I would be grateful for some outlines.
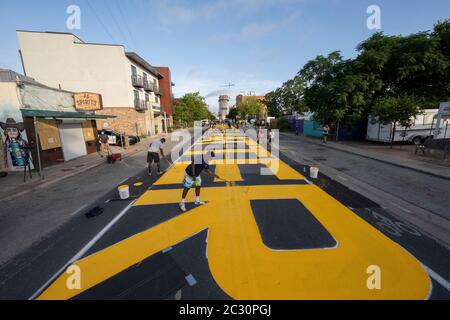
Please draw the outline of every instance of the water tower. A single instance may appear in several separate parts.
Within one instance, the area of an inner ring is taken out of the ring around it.
[[[228,104],[230,99],[228,95],[221,95],[219,98],[219,120],[225,120],[227,115],[228,115],[229,109],[229,108]]]

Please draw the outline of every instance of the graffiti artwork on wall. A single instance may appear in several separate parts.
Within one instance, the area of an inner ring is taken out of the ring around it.
[[[28,165],[30,158],[30,154],[27,141],[22,138],[21,134],[24,130],[24,126],[22,122],[17,123],[13,118],[8,118],[5,123],[0,122],[0,128],[4,131],[5,141],[5,154],[7,159],[7,163],[14,168],[18,168],[23,167]]]

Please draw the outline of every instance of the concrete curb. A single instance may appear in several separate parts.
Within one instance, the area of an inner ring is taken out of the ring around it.
[[[10,192],[11,195],[7,195],[0,200],[0,203],[10,201],[26,194],[30,192],[44,188],[68,178],[72,177],[78,174],[82,173],[106,163],[105,158],[101,158],[96,161],[92,161],[88,165],[73,172],[68,173],[61,176],[55,177],[48,180],[39,180],[33,185],[19,192]],[[138,148],[128,151],[123,152],[123,159],[138,152],[142,151],[142,149],[138,147]],[[170,137],[171,133],[166,134],[160,134],[153,137],[149,137],[143,141],[152,141],[164,137]]]
[[[309,140],[302,140],[302,141],[323,147],[327,147],[335,150],[352,154],[365,158],[381,162],[387,164],[415,171],[421,173],[429,175],[446,180],[450,180],[450,176],[444,175],[440,175],[436,173],[423,169],[415,167],[402,164],[396,162],[378,158],[378,157],[371,156],[363,154],[353,151],[340,148],[329,144],[320,143]],[[291,135],[284,133],[281,134],[289,137]]]
[[[38,180],[41,182],[36,182],[36,184],[20,192],[16,192],[12,191],[10,195],[2,198],[0,202],[7,202],[24,195],[30,192],[44,188],[68,178],[72,177],[78,174],[82,173],[106,163],[105,158],[101,158],[96,161],[92,161],[91,164],[79,169],[79,170],[62,175],[54,178],[50,178],[49,180]],[[140,149],[136,149],[134,150],[123,154],[123,159],[138,152],[143,151]]]

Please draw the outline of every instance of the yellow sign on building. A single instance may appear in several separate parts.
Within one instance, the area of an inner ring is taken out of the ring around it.
[[[102,98],[100,94],[91,93],[85,92],[81,93],[78,93],[74,94],[75,108],[76,110],[83,111],[95,111],[100,110],[103,108],[102,103]]]

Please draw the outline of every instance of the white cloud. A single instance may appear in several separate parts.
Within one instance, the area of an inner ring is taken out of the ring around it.
[[[277,21],[267,21],[251,23],[243,26],[238,33],[228,33],[211,35],[207,40],[212,44],[226,44],[232,41],[238,42],[243,41],[253,40],[265,37],[275,32],[287,27],[292,23],[299,19],[301,13],[297,12],[294,12],[285,18]]]
[[[249,24],[245,26],[240,30],[239,37],[241,40],[245,40],[259,38],[266,36],[270,34],[277,29],[277,24],[273,22],[267,22],[263,23],[255,23]]]
[[[266,9],[275,6],[284,6],[301,2],[302,0],[228,0],[206,1],[199,5],[193,5],[188,1],[184,2],[163,0],[165,1],[157,1],[158,15],[161,23],[164,30],[171,31],[174,26],[179,25],[187,25],[196,21],[221,17],[226,17],[226,14],[242,15],[255,14],[257,11]]]

